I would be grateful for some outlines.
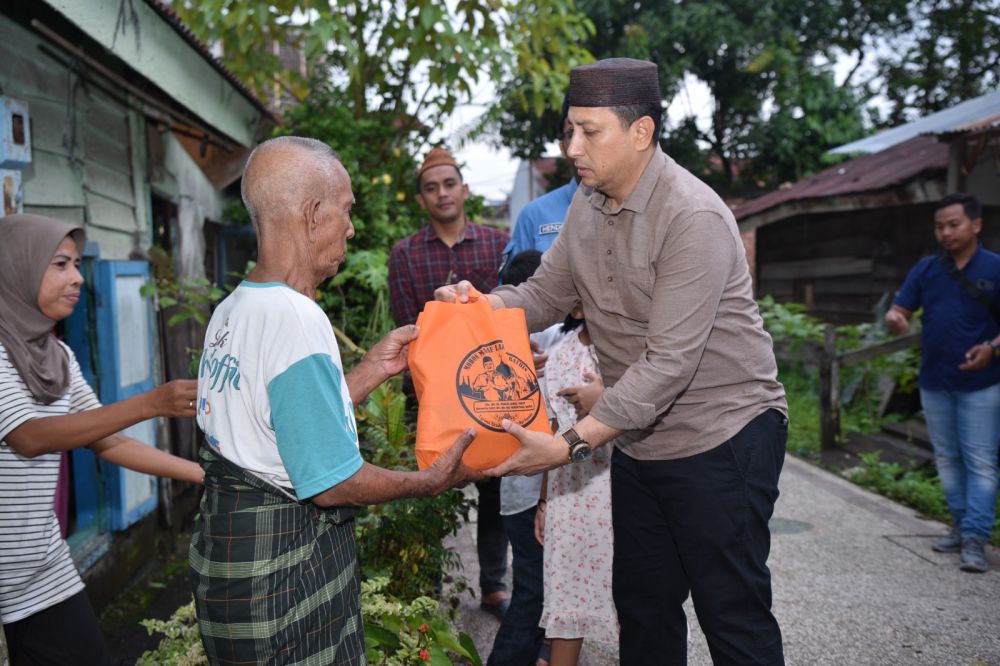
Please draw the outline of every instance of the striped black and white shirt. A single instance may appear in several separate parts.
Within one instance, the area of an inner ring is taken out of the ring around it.
[[[32,615],[65,600],[83,589],[84,585],[71,559],[67,543],[62,539],[53,503],[59,474],[61,453],[51,453],[28,459],[16,453],[5,440],[9,433],[31,419],[78,412],[99,407],[99,401],[83,377],[73,352],[61,342],[69,357],[71,382],[65,396],[47,406],[35,399],[8,358],[6,350],[0,344],[0,617],[3,623],[10,623]]]

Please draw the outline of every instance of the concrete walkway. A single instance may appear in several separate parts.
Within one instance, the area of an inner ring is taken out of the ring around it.
[[[781,493],[772,523],[772,549],[769,563],[773,576],[774,610],[783,630],[786,661],[789,665],[956,666],[1000,666],[1000,552],[990,548],[991,570],[985,574],[970,574],[958,570],[958,554],[935,554],[930,547],[933,540],[947,531],[943,524],[919,518],[914,512],[794,457],[787,456],[780,484]],[[478,600],[464,596],[461,629],[473,638],[485,662],[499,622],[478,608]],[[466,565],[462,575],[474,583],[478,578],[473,526],[465,526],[453,542]],[[691,634],[688,664],[712,664],[690,600],[687,607]],[[609,666],[617,663],[617,647],[585,642],[581,666]]]

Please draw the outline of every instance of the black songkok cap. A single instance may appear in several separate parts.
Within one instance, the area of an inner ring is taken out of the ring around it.
[[[661,100],[658,78],[658,66],[652,62],[627,58],[611,58],[572,68],[570,75],[570,85],[568,95],[569,105],[579,107],[609,107],[642,104],[659,104]]]

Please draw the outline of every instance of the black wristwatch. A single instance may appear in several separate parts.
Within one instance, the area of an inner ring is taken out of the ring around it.
[[[570,428],[561,434],[569,446],[569,453],[568,455],[569,461],[574,463],[588,460],[591,456],[592,450],[588,442],[580,437],[578,433],[572,428]]]
[[[992,355],[993,359],[997,359],[1000,355],[1000,344],[999,344],[992,340],[985,341],[991,347],[992,351]]]

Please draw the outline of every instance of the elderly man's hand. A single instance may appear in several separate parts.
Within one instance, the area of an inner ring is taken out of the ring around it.
[[[430,479],[430,488],[431,494],[436,495],[450,489],[463,486],[470,482],[482,480],[486,476],[483,472],[467,467],[462,461],[462,457],[476,436],[475,430],[469,427],[457,438],[451,447],[436,459],[424,472]]]
[[[569,462],[569,450],[566,442],[562,437],[528,430],[506,419],[502,423],[505,430],[519,440],[521,447],[508,460],[493,468],[484,471],[487,476],[530,475],[553,469]]]
[[[372,347],[365,356],[364,361],[376,365],[388,378],[395,375],[407,368],[407,351],[409,343],[416,339],[419,333],[418,327],[414,325],[408,325],[393,330]]]
[[[435,300],[444,302],[463,303],[469,303],[470,293],[474,288],[470,281],[463,280],[455,284],[450,284],[437,288],[434,293]]]

